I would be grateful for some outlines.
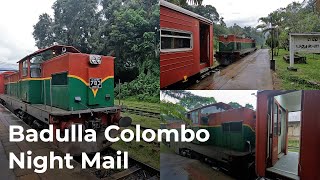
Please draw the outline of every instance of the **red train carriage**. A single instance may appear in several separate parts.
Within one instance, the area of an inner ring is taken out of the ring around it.
[[[260,91],[258,94],[256,132],[256,172],[259,177],[268,177],[274,179],[299,179],[303,180],[316,179],[320,179],[319,166],[320,168],[320,130],[320,113],[318,105],[320,101],[320,91]],[[301,126],[300,135],[300,143],[297,152],[288,151],[288,125],[290,114],[294,112],[298,112],[300,119]]]
[[[4,85],[5,77],[7,76],[16,73],[13,71],[7,71],[0,74],[0,94],[4,94],[5,93],[5,89]]]
[[[160,87],[164,88],[174,83],[187,80],[187,78],[201,73],[208,70],[208,68],[213,67],[213,22],[199,15],[163,0],[160,0],[160,36],[161,40],[160,49]]]
[[[80,53],[78,50],[70,46],[55,45],[41,50],[27,56],[19,61],[19,72],[9,74],[4,76],[4,80],[0,86],[5,90],[4,94],[0,94],[0,99],[8,108],[14,112],[29,125],[37,129],[47,128],[49,124],[53,125],[55,129],[65,130],[70,128],[72,124],[77,124],[86,128],[95,129],[97,132],[97,143],[58,143],[57,144],[63,151],[75,154],[83,152],[96,152],[112,143],[105,141],[103,129],[112,124],[127,125],[131,122],[131,118],[121,118],[120,114],[121,108],[118,106],[114,106],[114,58],[109,56],[92,55]],[[118,132],[113,133],[115,136]]]

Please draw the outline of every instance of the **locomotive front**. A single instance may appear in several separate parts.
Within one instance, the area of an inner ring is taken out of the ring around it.
[[[74,134],[76,130],[77,136],[83,136],[86,129],[93,129],[96,133],[96,142],[73,142],[69,143],[57,141],[57,133],[53,130],[54,142],[63,152],[68,152],[72,154],[79,154],[82,152],[97,152],[104,148],[109,146],[112,142],[107,141],[104,135],[104,130],[111,125],[117,125],[121,127],[125,127],[131,125],[131,118],[127,117],[120,117],[121,107],[114,105],[114,57],[86,54],[80,53],[75,47],[56,45],[36,52],[23,58],[19,63],[19,80],[12,80],[11,76],[7,77],[5,85],[6,92],[1,97],[2,101],[14,112],[33,128],[40,129],[47,129],[51,124],[54,130],[60,129],[62,138],[69,134]],[[114,137],[118,135],[120,131],[114,130],[110,132],[110,137]],[[77,125],[75,129],[73,125]]]

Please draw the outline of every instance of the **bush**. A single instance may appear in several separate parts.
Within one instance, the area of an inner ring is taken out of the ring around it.
[[[115,91],[115,95],[117,99],[122,98],[120,99],[136,100],[157,103],[160,101],[160,96],[159,75],[154,74],[148,75],[144,73],[140,73],[138,77],[134,80],[130,82],[126,82],[122,84],[121,85],[121,92],[119,96],[119,85],[116,85]]]

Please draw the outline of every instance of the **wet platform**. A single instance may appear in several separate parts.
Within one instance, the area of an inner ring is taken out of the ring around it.
[[[94,175],[90,173],[86,170],[81,169],[81,165],[75,161],[70,162],[75,168],[71,170],[65,168],[63,169],[58,169],[57,163],[55,163],[55,169],[49,169],[44,173],[40,174],[34,173],[34,165],[32,169],[22,169],[15,165],[13,170],[9,169],[9,152],[13,152],[16,156],[20,155],[20,152],[27,152],[28,150],[32,150],[32,157],[39,156],[48,156],[50,151],[54,151],[55,155],[64,156],[54,145],[50,143],[40,142],[16,142],[9,142],[9,125],[20,125],[26,129],[31,128],[0,104],[0,141],[1,139],[0,148],[0,179],[5,179],[12,180],[16,179],[27,180],[35,180],[39,179],[48,180],[60,180],[69,179],[86,180],[97,179]]]
[[[161,179],[170,180],[185,180],[194,179],[209,180],[213,179],[220,180],[234,180],[231,177],[199,161],[194,159],[191,159],[177,155],[173,153],[161,153],[160,156],[160,169]]]
[[[281,157],[276,163],[273,167],[267,168],[267,171],[284,176],[285,177],[292,179],[299,179],[298,174],[298,167],[299,157],[299,153],[295,152],[288,152],[288,154]]]
[[[200,82],[188,88],[189,89],[201,90],[224,89],[235,89],[244,90],[248,89],[265,90],[272,90],[273,88],[272,72],[270,69],[270,59],[268,49],[261,49],[228,66],[219,72],[207,77]]]

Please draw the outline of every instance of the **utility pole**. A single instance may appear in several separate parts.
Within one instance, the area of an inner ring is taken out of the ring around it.
[[[274,52],[274,30],[273,21],[272,17],[270,17],[271,29],[271,51],[272,53],[270,63],[270,69],[273,69],[271,70],[275,71],[275,67]]]

